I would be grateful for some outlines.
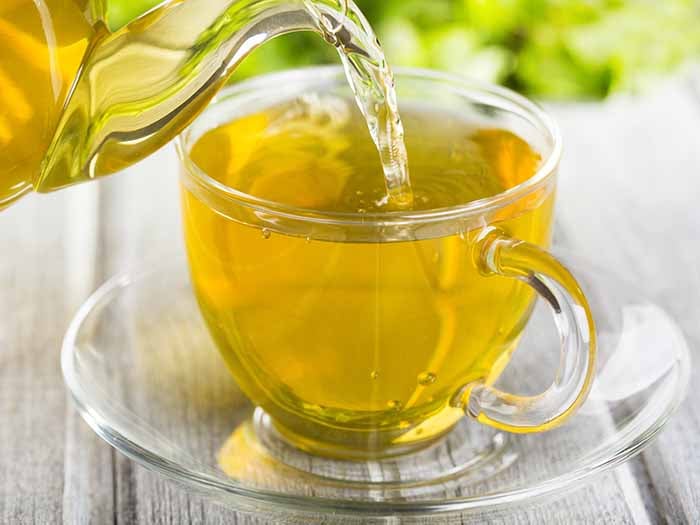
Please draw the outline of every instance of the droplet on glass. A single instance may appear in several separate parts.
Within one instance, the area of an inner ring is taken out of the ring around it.
[[[423,386],[428,386],[433,384],[436,382],[437,378],[436,374],[429,372],[424,372],[418,375],[418,383]]]
[[[376,380],[377,380],[379,376],[379,372],[377,370],[373,370],[370,374],[371,379]]]
[[[392,410],[397,411],[402,410],[403,406],[402,402],[398,400],[392,400],[387,403],[388,408]]]

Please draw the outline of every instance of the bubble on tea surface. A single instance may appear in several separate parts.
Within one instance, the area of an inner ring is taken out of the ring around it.
[[[418,375],[418,383],[423,386],[428,386],[434,384],[437,379],[437,375],[432,372],[423,372]]]
[[[263,228],[265,229],[262,229],[262,237],[267,240],[268,239],[271,237],[271,232],[267,228]]]
[[[371,379],[376,380],[379,378],[379,373],[377,370],[373,370],[370,374]]]
[[[285,128],[290,125],[294,127],[301,126],[305,128],[321,128],[338,129],[346,125],[351,118],[351,107],[347,101],[340,97],[329,95],[322,95],[316,92],[310,92],[300,96],[291,103],[283,113],[276,117],[270,127],[274,132]]]

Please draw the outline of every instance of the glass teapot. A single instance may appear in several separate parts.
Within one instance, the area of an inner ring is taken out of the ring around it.
[[[278,35],[299,30],[316,30],[337,46],[335,15],[347,15],[364,27],[367,22],[351,3],[344,0],[115,0],[4,0],[0,1],[0,187],[0,209],[31,190],[46,192],[115,172],[147,156],[172,139],[202,110],[240,61],[261,44]],[[125,6],[136,12],[125,15]]]

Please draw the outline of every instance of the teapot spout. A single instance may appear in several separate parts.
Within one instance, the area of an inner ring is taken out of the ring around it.
[[[97,22],[97,30],[74,83],[34,186],[37,191],[46,192],[116,172],[144,158],[169,142],[199,114],[241,61],[256,48],[277,36],[294,31],[320,31],[303,0],[173,0],[147,13],[112,33],[103,22]]]

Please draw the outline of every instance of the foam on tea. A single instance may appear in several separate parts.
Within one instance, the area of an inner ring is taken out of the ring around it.
[[[533,303],[533,292],[519,280],[483,276],[473,262],[475,235],[457,231],[450,235],[391,243],[379,236],[367,242],[347,242],[340,231],[337,241],[285,232],[282,224],[273,230],[226,217],[184,187],[183,207],[187,245],[194,285],[202,311],[224,357],[244,392],[271,415],[280,431],[302,448],[327,451],[328,442],[336,444],[339,450],[383,450],[404,442],[428,441],[445,431],[464,414],[450,405],[455,385],[495,377],[513,350]],[[190,149],[191,158],[202,171],[223,184],[259,198],[297,208],[361,214],[394,210],[385,190],[381,166],[363,120],[349,100],[320,94],[310,94],[231,121],[202,135]],[[541,158],[524,140],[505,129],[482,128],[464,116],[404,105],[402,109],[411,168],[414,210],[428,210],[463,204],[498,194],[534,175]],[[526,205],[504,209],[495,223],[513,236],[544,246],[549,240],[553,197],[551,187],[526,200]]]

